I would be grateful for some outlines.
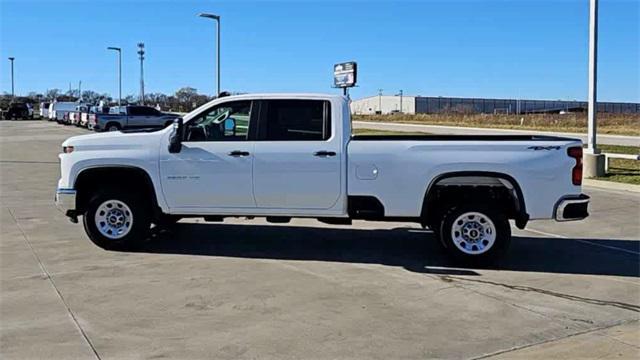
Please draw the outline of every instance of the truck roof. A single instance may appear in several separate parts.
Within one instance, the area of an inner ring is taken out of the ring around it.
[[[346,98],[342,95],[335,94],[313,93],[251,93],[249,94],[233,95],[220,98],[223,99],[235,99],[239,100],[246,99],[342,99]]]

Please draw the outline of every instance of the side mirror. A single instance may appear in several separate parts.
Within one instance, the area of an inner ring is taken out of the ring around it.
[[[181,151],[184,125],[183,124],[183,120],[181,117],[174,120],[173,127],[173,131],[169,139],[169,144],[168,149],[169,153],[178,153]]]

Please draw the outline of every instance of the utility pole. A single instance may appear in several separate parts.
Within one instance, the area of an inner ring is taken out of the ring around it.
[[[78,87],[78,96],[79,100],[82,100],[82,95],[81,88],[82,82],[80,79]]]
[[[137,45],[139,49],[137,53],[138,53],[140,61],[140,105],[144,105],[144,86],[143,65],[145,51],[144,48],[144,43],[141,42]]]
[[[378,89],[379,101],[379,113],[382,114],[382,98],[381,100],[383,89]]]
[[[590,0],[589,13],[589,48],[588,93],[588,136],[586,153],[584,157],[584,177],[598,177],[605,175],[605,155],[601,154],[597,146],[597,57],[598,35],[598,0]]]
[[[118,52],[118,69],[119,89],[119,93],[118,104],[119,108],[121,106],[122,94],[122,80],[121,53],[121,48],[117,47],[109,47],[106,49],[116,51]]]
[[[10,61],[11,65],[11,87],[12,101],[15,96],[14,87],[14,62],[15,58],[13,57],[9,57],[8,60]]]
[[[200,17],[212,19],[216,21],[217,29],[217,46],[216,50],[217,66],[217,91],[216,96],[219,97],[221,92],[220,85],[220,26],[220,16],[214,14],[206,13],[199,14]]]
[[[400,113],[403,113],[403,90],[401,89],[398,94],[400,98],[400,110],[399,108]]]

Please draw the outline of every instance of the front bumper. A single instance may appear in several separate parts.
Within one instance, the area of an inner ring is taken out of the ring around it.
[[[567,196],[559,200],[555,207],[555,217],[556,221],[568,221],[581,220],[589,216],[588,209],[588,205],[590,197],[584,194],[581,194],[576,196]]]
[[[56,189],[55,202],[57,208],[66,215],[73,219],[76,218],[75,209],[76,211],[76,190],[72,189]]]

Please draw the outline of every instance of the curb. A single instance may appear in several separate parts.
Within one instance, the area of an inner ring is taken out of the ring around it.
[[[640,193],[640,185],[621,183],[611,181],[607,181],[591,179],[583,179],[583,185],[585,186],[603,189],[625,191],[637,193]]]

